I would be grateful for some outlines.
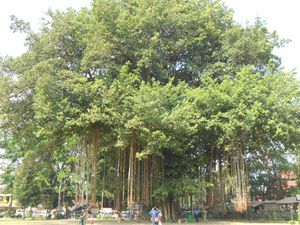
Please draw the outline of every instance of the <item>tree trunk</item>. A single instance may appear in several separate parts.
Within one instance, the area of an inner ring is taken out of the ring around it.
[[[97,186],[97,177],[98,165],[97,167],[98,161],[99,142],[100,136],[100,129],[98,128],[96,128],[92,130],[92,151],[91,160],[92,158],[91,165],[91,203],[95,205],[96,205]]]
[[[128,206],[132,206],[136,201],[136,181],[137,177],[136,175],[137,165],[136,154],[137,150],[136,139],[134,138],[130,146],[129,166],[128,175],[128,181],[127,204]]]
[[[59,182],[58,198],[58,211],[60,211],[61,201],[61,195],[62,181]]]
[[[207,189],[207,201],[206,201],[209,207],[210,211],[215,212],[216,204],[215,205],[216,195],[216,190],[215,185],[217,185],[216,183],[214,171],[215,169],[215,158],[214,156],[215,152],[212,147],[209,152],[210,156],[209,155],[208,169],[207,167],[208,173],[208,181],[214,185],[215,186],[209,187]]]
[[[177,221],[180,210],[179,201],[176,200],[172,197],[168,197],[167,199],[162,202],[161,203],[161,208],[163,216],[163,219],[166,221],[174,222]]]
[[[218,164],[217,183],[217,187],[216,185],[217,191],[217,198],[218,200],[216,202],[217,206],[216,211],[217,212],[219,216],[223,217],[225,215],[226,209],[225,197],[226,193],[225,183],[224,180],[226,175],[225,173],[226,171],[223,167],[222,163],[224,159],[222,158],[223,154],[222,154],[221,150],[219,150],[218,155]]]
[[[143,165],[144,165],[143,170],[143,178],[142,197],[143,195],[142,200],[145,206],[150,206],[150,195],[151,191],[149,183],[150,179],[150,166],[149,159],[147,158],[142,161],[144,162]]]
[[[83,204],[85,201],[85,183],[86,185],[88,175],[87,170],[87,163],[88,165],[87,158],[87,142],[86,138],[82,138],[82,139],[78,145],[77,147],[78,155],[79,160],[78,161],[75,166],[75,172],[80,175],[79,178],[79,180],[77,181],[75,202],[78,204]]]
[[[141,193],[142,187],[142,182],[141,178],[142,178],[141,174],[142,172],[141,165],[141,161],[139,160],[137,160],[137,164],[136,179],[135,196],[135,200],[138,204],[139,203],[141,202],[141,198],[142,192]]]
[[[122,180],[123,182],[122,175],[122,171],[123,165],[124,160],[122,160],[122,153],[121,149],[118,149],[117,156],[117,175],[116,173],[117,179],[117,186],[115,196],[115,207],[120,213],[121,209],[122,193]]]
[[[234,152],[233,156],[231,158],[231,169],[233,181],[233,191],[235,199],[234,209],[236,212],[243,213],[247,211],[248,203],[248,190],[245,171],[244,160],[243,155],[241,149],[237,148]]]
[[[126,164],[127,166],[126,162],[128,161],[127,159],[126,152],[124,149],[122,156],[122,162],[123,160],[122,165],[122,197],[121,199],[122,203],[122,207],[125,211],[126,203],[126,167],[127,169]]]

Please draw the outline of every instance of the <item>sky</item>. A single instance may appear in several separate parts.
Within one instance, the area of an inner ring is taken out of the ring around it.
[[[300,11],[300,0],[224,0],[225,5],[234,10],[234,18],[238,23],[244,24],[248,21],[253,23],[253,22],[256,17],[260,17],[266,21],[268,29],[271,31],[276,31],[280,37],[285,39],[289,39],[290,41],[285,47],[275,50],[274,54],[281,57],[282,63],[286,71],[290,71],[296,67],[297,77],[300,78],[300,57],[298,56],[300,52],[300,30],[299,26],[300,16],[299,9]]]
[[[286,71],[292,70],[295,67],[299,78],[300,76],[300,63],[297,56],[300,52],[300,31],[298,23],[300,20],[300,13],[298,13],[300,6],[300,0],[223,0],[226,5],[234,10],[234,19],[241,24],[246,24],[247,21],[253,24],[255,17],[260,17],[265,20],[270,31],[276,30],[281,38],[289,39],[292,41],[283,48],[274,50],[276,51],[273,52],[281,58]],[[71,7],[77,10],[83,7],[89,7],[91,4],[91,0],[4,0],[0,2],[0,29],[1,33],[0,38],[0,56],[10,55],[11,56],[17,56],[25,51],[24,42],[25,36],[21,34],[11,32],[9,28],[10,22],[10,15],[14,15],[23,20],[29,21],[34,31],[37,31],[41,22],[41,18],[45,16],[45,13],[49,8],[54,9],[64,10],[69,7]]]
[[[51,8],[53,10],[65,10],[69,7],[78,10],[83,7],[90,7],[92,0],[2,0],[0,3],[0,33],[1,31],[0,40],[0,56],[10,55],[11,56],[17,56],[21,54],[27,50],[24,46],[25,35],[17,33],[13,33],[9,28],[11,22],[10,15],[15,15],[18,19],[22,19],[27,22],[30,22],[31,27],[34,31],[38,31],[39,28],[42,21],[41,18],[45,17],[45,13]]]

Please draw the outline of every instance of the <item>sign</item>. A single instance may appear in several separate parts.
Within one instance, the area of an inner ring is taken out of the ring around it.
[[[103,211],[102,212],[107,214],[108,213],[112,213],[112,208],[103,208]]]

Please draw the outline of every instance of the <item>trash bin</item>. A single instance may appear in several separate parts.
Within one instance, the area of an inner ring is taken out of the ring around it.
[[[188,215],[188,222],[191,223],[193,222],[193,215]]]

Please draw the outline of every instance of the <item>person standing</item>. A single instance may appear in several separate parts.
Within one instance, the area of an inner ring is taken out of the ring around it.
[[[201,210],[202,217],[204,221],[207,221],[207,213],[204,207],[202,211]]]
[[[162,225],[162,214],[161,211],[158,215],[158,225]]]
[[[79,224],[81,225],[85,225],[86,224],[86,220],[87,216],[85,211],[86,210],[82,209],[80,218],[79,219]]]
[[[90,222],[91,225],[94,224],[94,216],[92,216]]]
[[[160,210],[155,207],[153,207],[151,211],[149,213],[151,217],[152,225],[158,225],[158,217],[160,213]]]
[[[197,224],[199,221],[200,212],[198,208],[197,208],[194,213],[194,214]]]

